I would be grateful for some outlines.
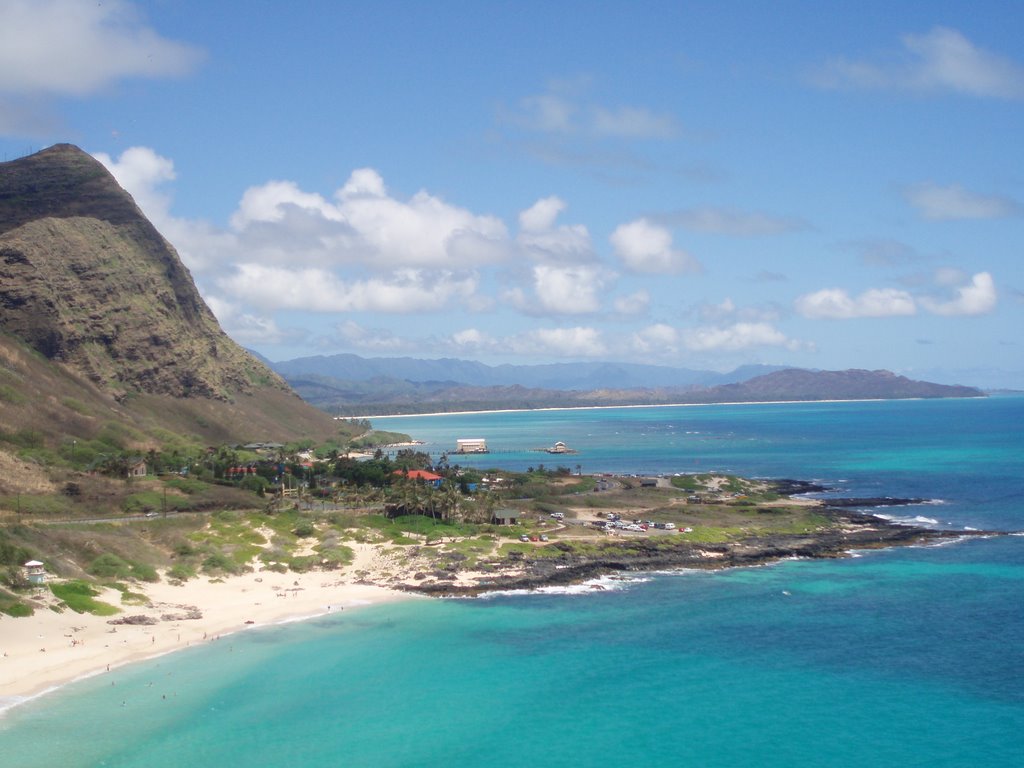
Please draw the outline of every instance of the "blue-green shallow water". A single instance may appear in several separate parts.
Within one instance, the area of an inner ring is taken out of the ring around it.
[[[935,547],[870,552],[841,561],[791,561],[768,567],[713,573],[658,574],[611,589],[574,594],[504,595],[473,601],[430,601],[371,607],[304,623],[254,631],[78,683],[9,712],[0,722],[0,766],[560,766],[564,765],[719,766],[806,765],[1021,766],[1024,760],[1024,537],[1001,537]],[[988,401],[839,404],[501,414],[455,425],[450,438],[516,434],[526,448],[560,439],[582,450],[574,459],[587,470],[666,471],[727,468],[747,474],[813,477],[842,485],[847,494],[923,495],[943,502],[905,512],[934,518],[947,527],[1024,528],[1024,398],[995,398]],[[430,440],[447,429],[443,418],[381,422]],[[483,457],[512,467],[550,457],[526,452]]]

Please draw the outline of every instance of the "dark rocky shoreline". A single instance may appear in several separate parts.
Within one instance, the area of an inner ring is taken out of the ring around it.
[[[469,587],[440,583],[405,585],[406,590],[426,595],[446,597],[470,597],[500,590],[530,590],[542,587],[572,585],[609,574],[679,569],[699,569],[710,570],[766,564],[789,558],[837,558],[849,556],[850,551],[934,543],[968,537],[1005,535],[996,531],[955,531],[898,524],[870,514],[849,509],[855,507],[900,506],[922,502],[917,499],[868,498],[827,500],[822,512],[836,524],[828,530],[807,534],[775,534],[715,544],[674,541],[667,547],[663,537],[619,540],[608,546],[609,556],[580,555],[569,544],[557,542],[549,546],[562,550],[561,556],[536,558],[516,557],[510,561],[524,570],[519,576],[494,576]]]

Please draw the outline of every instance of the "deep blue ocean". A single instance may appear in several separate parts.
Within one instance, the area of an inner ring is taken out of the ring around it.
[[[107,675],[82,681],[9,711],[0,720],[0,764],[6,768],[102,766],[295,766],[722,766],[1024,766],[1024,536],[1000,536],[936,546],[872,551],[833,561],[790,561],[759,568],[643,575],[608,588],[391,604],[235,635],[231,646],[219,642],[117,670],[116,690]],[[1024,530],[1024,397],[964,400],[605,409],[378,419],[375,427],[410,433],[435,453],[454,449],[456,438],[486,438],[493,454],[449,460],[475,466],[579,465],[584,472],[662,473],[721,470],[752,476],[819,480],[842,495],[920,497],[931,503],[886,512],[952,529]],[[562,440],[580,453],[560,458],[532,450]]]

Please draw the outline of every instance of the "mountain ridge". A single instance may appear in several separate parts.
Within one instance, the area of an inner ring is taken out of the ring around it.
[[[103,432],[122,436],[111,444],[126,449],[157,445],[168,433],[208,442],[261,439],[287,440],[310,435],[334,435],[340,426],[299,398],[282,378],[227,336],[203,300],[179,256],[102,164],[74,145],[58,144],[35,154],[0,164],[0,448],[26,442],[59,445],[71,438],[88,441]]]
[[[783,369],[787,366],[745,365],[725,374],[714,371],[645,364],[609,362],[588,362],[524,365],[502,364],[494,366],[475,361],[456,358],[427,359],[407,357],[366,358],[350,353],[303,357],[276,362],[262,358],[269,366],[288,380],[313,375],[344,381],[366,381],[376,378],[396,379],[420,383],[444,381],[473,386],[520,386],[531,388],[562,390],[612,388],[625,389],[658,386],[709,386],[743,381],[754,376]]]
[[[784,369],[739,382],[709,387],[691,386],[580,390],[551,390],[513,385],[472,386],[450,381],[416,382],[381,376],[363,381],[346,381],[315,375],[288,377],[288,382],[308,401],[336,415],[355,416],[504,409],[526,409],[579,407],[798,401],[971,397],[985,397],[984,393],[976,388],[917,381],[883,370],[810,371],[802,369]]]

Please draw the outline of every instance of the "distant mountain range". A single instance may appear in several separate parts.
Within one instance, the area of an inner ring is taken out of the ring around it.
[[[411,358],[364,358],[350,354],[301,358],[277,363],[268,362],[306,401],[338,415],[357,416],[391,413],[415,413],[466,410],[700,403],[970,397],[985,396],[979,389],[917,381],[885,371],[815,371],[767,366],[747,366],[725,373],[658,366],[609,363],[492,366],[457,359],[423,360]]]
[[[365,358],[352,354],[338,354],[330,356],[311,356],[276,363],[265,360],[274,370],[289,380],[315,376],[347,382],[359,382],[382,378],[418,383],[443,382],[483,387],[494,386],[512,386],[557,390],[627,389],[649,387],[712,386],[739,382],[785,368],[781,366],[750,365],[741,367],[729,373],[662,366],[603,362],[562,363],[537,365],[505,365],[491,366],[477,362],[451,358],[433,359],[418,359],[409,357]]]

